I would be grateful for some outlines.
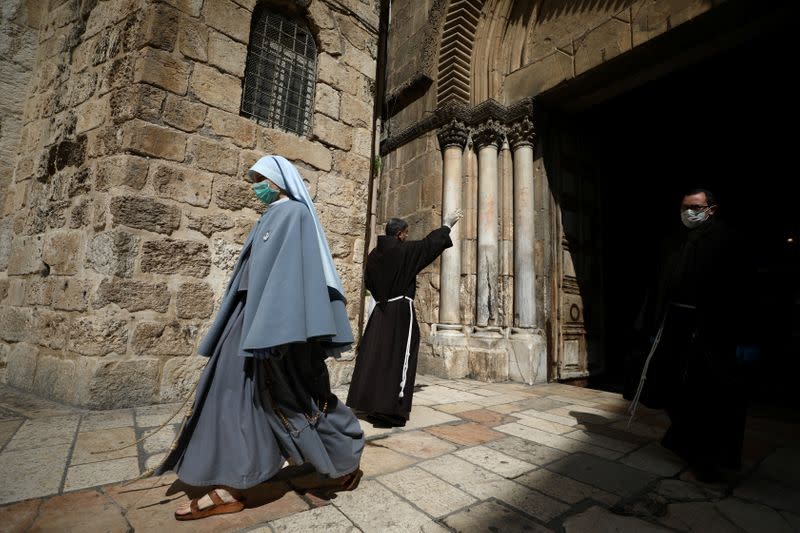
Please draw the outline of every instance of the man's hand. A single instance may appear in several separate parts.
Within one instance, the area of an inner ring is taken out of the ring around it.
[[[457,210],[448,214],[444,218],[444,225],[452,228],[463,216],[463,209],[457,209]]]

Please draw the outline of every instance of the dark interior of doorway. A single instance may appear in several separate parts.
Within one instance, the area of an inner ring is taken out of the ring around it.
[[[704,187],[716,192],[720,206],[719,215],[745,234],[747,244],[741,255],[754,258],[759,299],[754,322],[763,351],[759,367],[753,371],[752,392],[761,399],[797,403],[795,384],[800,377],[800,192],[797,165],[798,83],[792,79],[796,45],[789,26],[747,40],[726,51],[595,106],[573,117],[593,142],[599,178],[603,242],[605,373],[595,378],[595,385],[619,390],[624,378],[624,359],[633,347],[631,328],[641,303],[659,242],[669,233],[680,229],[678,205],[686,188]]]

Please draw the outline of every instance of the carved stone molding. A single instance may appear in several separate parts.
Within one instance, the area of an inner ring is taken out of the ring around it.
[[[493,119],[489,119],[474,128],[472,135],[472,138],[479,151],[482,148],[493,144],[498,147],[502,145],[502,143],[506,128],[499,122]]]
[[[440,144],[440,148],[443,150],[449,146],[457,146],[462,149],[465,147],[469,132],[469,131],[463,121],[458,120],[454,118],[437,132],[437,136]]]
[[[534,124],[530,117],[525,117],[522,119],[515,122],[508,127],[507,136],[510,146],[512,150],[519,146],[534,146],[536,135]]]

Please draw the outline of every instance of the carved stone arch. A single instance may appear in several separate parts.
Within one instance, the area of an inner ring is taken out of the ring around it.
[[[337,21],[330,7],[323,0],[258,0],[257,5],[264,5],[268,8],[273,8],[303,18],[308,25],[316,43],[318,53],[324,53],[334,56],[340,56],[344,51],[343,38]]]
[[[442,27],[442,35],[439,53],[437,102],[439,107],[449,103],[468,103],[472,100],[470,92],[471,87],[473,46],[475,41],[475,32],[479,24],[481,13],[485,0],[452,0],[447,9],[447,14]]]

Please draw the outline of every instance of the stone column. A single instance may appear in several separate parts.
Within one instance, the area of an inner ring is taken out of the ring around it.
[[[534,199],[533,176],[533,147],[535,135],[532,121],[527,117],[509,127],[508,138],[513,151],[514,173],[514,313],[515,317],[514,325],[519,328],[536,328],[536,303],[534,270]]]
[[[443,174],[442,217],[462,207],[462,166],[463,150],[467,140],[468,132],[463,122],[453,119],[450,123],[440,129],[437,135],[443,155]],[[461,253],[462,249],[461,232],[463,221],[459,221],[451,230],[450,236],[453,242],[453,247],[445,251],[441,257],[439,320],[441,325],[458,325],[459,331],[461,320],[459,306],[459,297],[461,278]]]
[[[503,138],[503,127],[497,122],[491,119],[476,128],[472,136],[478,151],[478,241],[477,318],[477,326],[493,325],[497,317],[498,291],[498,150]]]

